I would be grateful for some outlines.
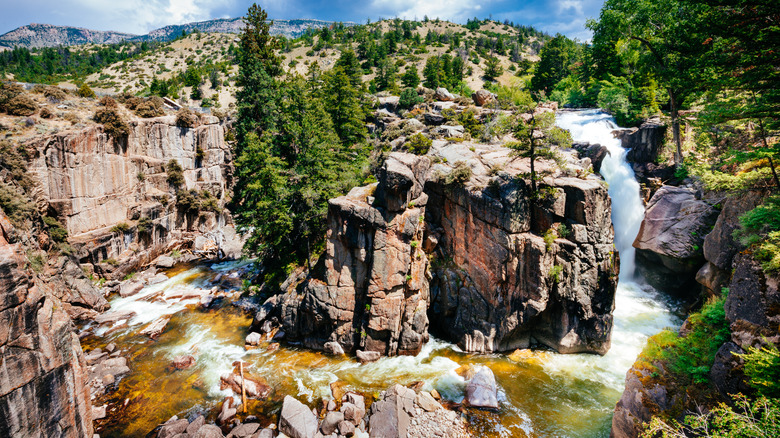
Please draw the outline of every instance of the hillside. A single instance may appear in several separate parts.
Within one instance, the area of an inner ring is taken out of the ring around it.
[[[368,60],[366,50],[386,50],[379,47],[391,40],[395,50],[384,57],[393,64],[397,81],[414,65],[422,79],[426,63],[431,57],[447,55],[464,59],[464,74],[461,89],[451,91],[468,95],[470,90],[483,89],[487,80],[484,76],[489,58],[496,57],[502,73],[495,80],[502,85],[521,84],[529,78],[526,70],[531,63],[539,60],[538,51],[547,37],[541,34],[529,37],[527,28],[517,28],[487,20],[483,23],[470,29],[463,25],[445,21],[419,22],[387,20],[371,24],[337,28],[324,34],[320,32],[309,32],[296,39],[284,40],[279,52],[286,70],[306,76],[314,63],[322,70],[331,69],[344,49],[350,48],[357,53],[364,72],[363,80],[368,83],[377,76],[382,61]],[[192,105],[202,105],[204,98],[209,99],[205,106],[227,107],[234,102],[236,69],[233,55],[237,36],[223,33],[193,33],[136,57],[112,64],[86,78],[86,82],[95,89],[108,93],[150,93],[153,80],[170,82],[170,96]],[[390,32],[406,27],[407,36],[396,43]],[[193,83],[200,83],[201,98],[193,98]]]
[[[17,28],[0,36],[0,48],[24,47],[29,48],[68,46],[88,44],[110,44],[125,41],[170,41],[181,36],[183,32],[190,33],[194,31],[209,33],[239,33],[243,26],[242,17],[226,19],[218,19],[167,26],[153,30],[145,35],[139,35],[110,31],[100,31],[68,26],[59,26],[35,23]],[[333,23],[320,20],[298,19],[296,20],[275,20],[270,32],[275,35],[283,35],[290,38],[298,37],[308,28],[320,28]]]

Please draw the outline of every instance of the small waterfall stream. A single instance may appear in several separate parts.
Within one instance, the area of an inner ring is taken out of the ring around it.
[[[107,418],[98,432],[104,437],[141,437],[174,414],[184,418],[215,408],[230,391],[219,390],[219,374],[230,371],[234,360],[248,361],[252,372],[266,379],[273,391],[269,401],[249,403],[250,410],[265,424],[274,420],[284,395],[291,395],[313,406],[320,397],[330,398],[330,384],[336,382],[370,396],[395,383],[408,384],[421,380],[428,389],[436,388],[448,401],[461,402],[464,384],[455,371],[461,365],[487,365],[494,371],[499,388],[500,412],[468,413],[474,437],[544,437],[608,438],[613,408],[622,393],[625,376],[650,335],[680,323],[669,300],[634,276],[634,252],[632,245],[642,219],[643,207],[632,169],[625,163],[625,152],[611,134],[617,127],[610,116],[597,110],[560,112],[557,117],[558,125],[570,130],[575,140],[605,145],[610,153],[601,167],[612,201],[615,244],[621,255],[621,270],[616,299],[611,350],[604,356],[582,354],[562,355],[544,351],[526,351],[511,359],[506,355],[474,355],[462,353],[455,345],[432,339],[418,356],[387,358],[363,367],[350,358],[331,357],[316,352],[284,345],[276,351],[245,350],[242,343],[252,319],[226,302],[210,310],[198,309],[199,296],[208,293],[220,276],[237,270],[245,261],[178,267],[168,272],[169,280],[146,288],[132,297],[111,299],[112,312],[132,311],[136,314],[109,327],[96,327],[81,341],[87,350],[115,342],[128,358],[132,372],[120,381],[115,392],[96,401],[97,405],[110,401],[128,405]],[[163,315],[173,315],[166,331],[155,342],[138,333],[147,323]],[[196,359],[196,366],[178,372],[167,368],[174,356],[191,353]]]

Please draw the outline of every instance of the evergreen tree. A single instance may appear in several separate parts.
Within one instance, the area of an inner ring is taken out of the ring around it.
[[[401,79],[403,86],[407,88],[415,88],[419,85],[420,81],[418,70],[415,64],[411,64],[406,70]]]
[[[337,66],[326,74],[326,87],[325,98],[327,102],[327,109],[331,116],[335,130],[342,142],[347,145],[353,145],[365,139],[367,133],[364,121],[364,115],[360,103],[360,96],[358,91],[352,84],[349,77],[343,69]]]
[[[536,92],[543,91],[549,94],[557,83],[570,74],[570,66],[574,63],[577,58],[577,52],[576,45],[573,41],[562,35],[559,34],[544,45],[540,54],[540,60],[536,67],[536,71],[530,83],[531,90]]]

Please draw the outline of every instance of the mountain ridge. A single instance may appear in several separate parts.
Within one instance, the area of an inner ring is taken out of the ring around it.
[[[207,33],[239,33],[243,27],[242,17],[235,18],[221,18],[196,22],[169,25],[153,30],[146,34],[142,35],[113,31],[102,31],[73,26],[62,26],[39,23],[32,23],[15,29],[0,35],[0,48],[11,49],[15,47],[35,48],[93,44],[105,44],[118,43],[124,41],[169,41],[178,37],[184,32],[190,33],[196,31]],[[319,28],[333,24],[334,22],[312,19],[293,19],[291,20],[274,20],[271,29],[271,34],[292,37],[300,36],[307,28]]]

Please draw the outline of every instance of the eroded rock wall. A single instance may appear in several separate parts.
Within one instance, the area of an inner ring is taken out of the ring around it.
[[[12,243],[14,231],[4,214],[0,211],[0,436],[34,438],[71,437],[92,437],[91,407],[88,389],[85,385],[85,363],[78,338],[70,319],[57,295],[61,295],[29,268],[24,249],[20,243]]]
[[[29,170],[40,186],[40,194],[52,216],[59,217],[69,232],[71,242],[78,250],[81,261],[98,264],[107,259],[120,259],[123,252],[152,251],[141,258],[149,262],[172,241],[192,239],[187,233],[207,233],[231,225],[229,214],[222,210],[226,193],[232,183],[232,159],[229,146],[225,143],[223,130],[215,117],[203,117],[200,124],[193,128],[177,127],[174,115],[148,119],[140,119],[129,122],[131,130],[127,138],[116,139],[104,133],[100,126],[92,126],[76,132],[66,132],[42,138],[32,145],[37,152]],[[215,211],[185,211],[176,205],[176,189],[167,182],[166,164],[175,159],[183,169],[184,185],[179,189],[209,191],[218,201],[219,209]],[[126,231],[116,232],[111,228],[119,224],[129,225]],[[148,219],[150,223],[139,230],[135,227],[139,221]]]
[[[312,348],[340,351],[330,343],[337,342],[344,351],[365,350],[386,354],[416,354],[428,337],[429,316],[437,334],[460,344],[467,351],[483,353],[523,348],[539,342],[564,353],[587,352],[604,354],[609,348],[619,257],[614,253],[610,198],[598,178],[584,179],[560,176],[544,181],[546,200],[534,205],[525,182],[518,176],[527,170],[521,160],[511,157],[508,149],[497,146],[450,144],[435,142],[432,154],[423,157],[392,152],[380,172],[378,184],[357,189],[329,203],[327,251],[311,275],[296,286],[288,281],[286,294],[272,298],[256,319],[256,326],[277,317],[288,339]],[[457,160],[469,163],[471,176],[457,184],[447,184],[445,174],[455,171]],[[506,164],[506,172],[491,176],[490,167]],[[544,240],[543,235],[558,229],[560,238]]]

